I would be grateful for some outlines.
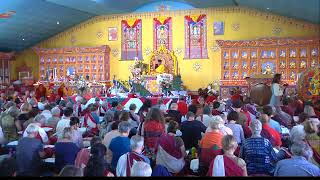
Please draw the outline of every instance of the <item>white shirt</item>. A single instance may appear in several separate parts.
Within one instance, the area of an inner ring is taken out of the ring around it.
[[[126,177],[127,160],[127,154],[128,153],[124,154],[119,158],[116,168],[116,173],[117,177]],[[135,161],[135,159],[133,163],[137,162]]]
[[[233,131],[228,127],[224,125],[223,124],[220,128],[220,132],[224,135],[233,135]]]
[[[73,134],[72,141],[73,142],[80,148],[83,148],[84,147],[83,142],[82,134],[79,130],[78,128],[77,130],[73,130]]]
[[[46,120],[47,120],[52,117],[51,111],[47,110],[43,110],[45,111],[42,111],[41,115],[45,116]]]
[[[105,135],[105,136],[102,143],[106,146],[107,150],[107,152],[106,159],[108,163],[111,163],[112,157],[112,153],[110,149],[109,151],[109,146],[111,142],[112,139],[116,137],[120,136],[120,134],[118,130],[113,130],[109,132]]]
[[[122,157],[121,155],[118,161],[116,169],[116,173],[117,177],[126,177],[127,163],[127,157],[128,153],[125,154],[122,155]],[[133,164],[134,164],[138,161],[134,160],[133,159]],[[133,166],[132,164],[131,168]]]
[[[26,129],[32,124],[38,126],[38,132],[41,138],[43,143],[47,143],[49,139],[48,138],[47,134],[44,129],[39,126],[38,123],[30,123],[26,128]],[[23,137],[27,137],[28,135],[26,131],[24,131],[23,136]]]
[[[58,138],[61,138],[64,128],[69,127],[70,127],[70,117],[67,117],[63,116],[61,120],[57,123],[56,130],[56,134]]]
[[[281,89],[279,84],[277,83],[273,83],[272,86],[274,95],[277,96],[282,96],[283,94],[283,90]]]
[[[209,126],[210,122],[214,121],[213,116],[210,116],[206,114],[203,114],[203,119],[202,123],[207,127]],[[201,117],[198,117],[197,120],[201,121]]]

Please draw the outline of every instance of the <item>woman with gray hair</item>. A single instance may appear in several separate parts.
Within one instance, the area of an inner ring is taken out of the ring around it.
[[[142,161],[140,161],[136,163],[132,166],[131,171],[132,172],[131,176],[134,177],[150,177],[152,173],[152,170],[150,165],[149,164]]]
[[[308,161],[312,156],[312,151],[308,144],[302,141],[298,142],[295,142],[295,143],[291,145],[291,151],[293,155],[291,159],[285,159],[278,162],[275,169],[274,176],[308,176],[319,177],[320,175],[320,168],[313,164]]]
[[[47,126],[49,126],[55,128],[58,122],[61,118],[60,113],[61,115],[61,111],[59,107],[57,106],[51,109],[52,118],[51,116],[49,119],[46,119],[45,124]]]
[[[25,129],[27,136],[20,139],[16,148],[17,149],[16,153],[17,171],[17,175],[20,176],[40,176],[40,168],[42,162],[40,158],[44,158],[46,154],[43,148],[43,145],[40,140],[36,139],[36,137],[38,133],[38,129],[39,127],[35,124],[31,124]]]
[[[215,120],[215,121],[210,122],[209,126],[211,130],[212,131],[207,131],[202,138],[200,142],[200,147],[203,148],[209,148],[220,149],[222,148],[222,144],[221,144],[223,136],[223,135],[220,130],[220,121]]]
[[[276,154],[273,149],[272,145],[268,139],[261,137],[262,125],[260,121],[258,120],[254,120],[256,121],[251,121],[249,128],[251,129],[252,135],[252,136],[244,141],[242,147],[241,145],[240,153],[239,157],[243,159],[246,162],[247,166],[247,172],[249,176],[260,175],[269,175],[269,176],[273,175],[274,171],[274,165],[278,160]]]
[[[33,123],[29,124],[27,127],[31,125],[32,124],[38,126],[38,134],[37,138],[41,138],[39,139],[44,143],[48,143],[49,141],[49,139],[47,134],[43,128],[40,128],[44,125],[44,121],[46,120],[45,116],[44,116],[40,114],[39,114],[33,119]],[[23,137],[26,137],[27,136],[27,132],[26,131],[23,133]]]
[[[59,171],[66,165],[74,165],[77,154],[80,150],[80,149],[76,144],[72,142],[72,138],[73,134],[71,127],[65,127],[62,134],[62,139],[59,139],[57,143],[55,145],[55,164]]]
[[[314,109],[310,103],[306,103],[306,104],[304,108],[304,114],[305,112],[308,116],[309,117],[317,117],[315,113]]]

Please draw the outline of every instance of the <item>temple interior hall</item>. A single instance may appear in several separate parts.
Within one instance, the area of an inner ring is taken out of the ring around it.
[[[0,0],[0,176],[14,177],[19,176],[53,177],[58,176],[81,177],[151,177],[262,176],[276,177],[281,176],[320,176],[320,0],[82,0]]]

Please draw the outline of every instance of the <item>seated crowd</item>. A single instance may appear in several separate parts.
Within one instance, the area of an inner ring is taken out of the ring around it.
[[[139,110],[136,104],[131,104],[127,111],[118,102],[113,101],[109,107],[107,102],[96,97],[94,103],[88,103],[84,97],[77,96],[74,101],[69,97],[65,100],[59,99],[55,102],[49,102],[44,96],[36,100],[34,92],[25,92],[21,97],[17,91],[12,98],[1,93],[0,101],[1,105],[0,126],[0,176],[100,176],[113,177],[146,176],[320,176],[320,150],[319,113],[317,108],[320,104],[313,104],[309,102],[302,103],[299,99],[287,97],[283,101],[283,106],[276,107],[269,105],[260,107],[250,101],[250,97],[231,99],[226,103],[217,97],[208,102],[201,97],[190,104],[185,103],[184,96],[171,103],[168,110],[161,100],[154,106],[149,99],[145,99],[144,103]]]

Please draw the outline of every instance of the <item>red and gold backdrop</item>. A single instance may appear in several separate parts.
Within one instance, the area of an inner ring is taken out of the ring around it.
[[[312,38],[301,39],[281,38],[262,38],[264,39],[232,41],[226,40],[217,40],[218,45],[221,47],[221,90],[222,96],[228,96],[228,90],[230,87],[239,86],[246,88],[248,85],[245,79],[246,77],[259,76],[259,75],[271,72],[272,74],[281,73],[283,81],[291,86],[295,86],[297,82],[298,76],[308,68],[316,68],[320,63],[319,50],[320,40]]]
[[[56,75],[58,79],[66,77],[67,75],[68,68],[72,67],[76,75],[80,77],[84,77],[89,76],[90,81],[110,81],[110,48],[106,45],[102,46],[94,47],[77,47],[55,48],[48,49],[42,48],[33,48],[39,56],[39,75],[40,81],[45,80],[45,76],[48,69],[56,69]]]

